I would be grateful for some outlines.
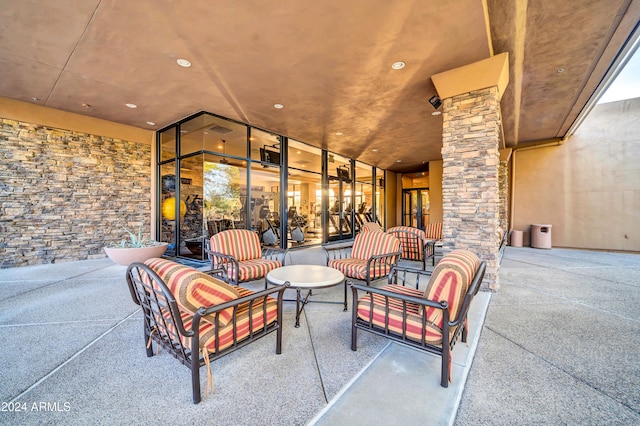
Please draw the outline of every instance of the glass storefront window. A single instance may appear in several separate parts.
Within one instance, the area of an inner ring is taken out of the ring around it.
[[[354,212],[356,232],[360,231],[362,225],[366,222],[372,221],[371,210],[373,206],[373,197],[374,193],[373,186],[373,168],[370,166],[360,162],[356,162],[356,176]]]
[[[281,148],[280,140],[278,135],[253,128],[251,128],[251,134],[250,138],[251,144],[251,159],[257,161],[261,161],[275,165],[280,165],[280,146]]]
[[[208,114],[203,114],[185,122],[180,125],[180,155],[183,156],[191,153],[205,151],[215,152],[225,155],[243,158],[247,158],[247,126],[241,124]]]
[[[157,134],[159,171],[161,183],[159,239],[169,243],[168,256],[188,257],[195,260],[206,260],[206,245],[209,238],[216,233],[229,228],[248,228],[257,232],[263,245],[287,247],[316,244],[332,240],[352,238],[366,221],[384,221],[384,172],[362,163],[279,135],[207,113],[201,113],[169,127]],[[282,170],[287,165],[287,188],[281,188]],[[287,147],[286,156],[281,153],[282,147]],[[323,167],[327,168],[327,175],[323,176]],[[180,144],[176,153],[176,140]]]
[[[328,215],[329,219],[328,228],[328,232],[329,240],[336,240],[350,238],[353,236],[353,231],[352,212],[353,208],[351,162],[348,158],[332,153],[328,153],[329,196],[328,203]]]
[[[232,160],[225,157],[210,154],[206,154],[204,164],[204,219],[208,237],[218,232],[228,229],[246,228],[246,197],[247,165],[245,160]]]
[[[207,237],[203,219],[204,215],[203,189],[204,187],[204,169],[203,154],[188,157],[180,161],[180,190],[181,210],[184,206],[185,211],[181,212],[180,221],[180,248],[179,252],[181,256],[202,260],[206,259],[205,241]]]
[[[168,129],[164,131],[159,134],[159,140],[160,144],[159,149],[159,161],[171,160],[176,158],[176,132],[177,126]]]
[[[323,231],[322,218],[322,175],[318,173],[307,172],[289,168],[287,200],[288,234],[292,247],[303,245],[317,244],[322,242]]]
[[[251,228],[257,232],[263,245],[272,246],[278,246],[280,243],[280,220],[281,216],[280,193],[280,168],[253,162],[251,172],[250,200],[248,204],[250,217]],[[246,198],[246,187],[240,190]]]
[[[216,117],[212,122],[207,125],[203,131],[203,150],[220,153],[226,155],[243,158],[247,158],[247,126],[224,120]]]
[[[429,176],[428,172],[419,172],[415,173],[403,174],[402,179],[402,189],[415,188],[424,188],[429,186]]]
[[[312,172],[320,174],[322,173],[322,151],[319,149],[291,139],[288,140],[288,166],[302,171]]]
[[[160,167],[161,175],[160,183],[161,187],[161,193],[160,200],[161,208],[160,241],[168,243],[167,255],[176,256],[176,237],[175,232],[177,224],[176,217],[177,217],[176,188],[176,163],[173,161],[165,164]]]
[[[385,174],[384,169],[376,168],[376,204],[375,218],[381,226],[385,227],[385,212],[386,208],[385,203]]]
[[[287,216],[288,220],[287,227],[291,247],[303,245],[317,244],[322,242],[323,235],[322,212],[322,150],[291,139],[288,142],[288,160],[289,170],[287,194]]]

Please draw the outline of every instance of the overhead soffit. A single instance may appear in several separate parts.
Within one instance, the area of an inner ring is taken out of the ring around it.
[[[510,81],[502,101],[506,144],[560,136],[597,83],[606,59],[615,55],[624,39],[624,31],[613,31],[628,17],[627,6],[635,8],[640,0],[503,2],[498,0],[464,0],[445,2],[364,0],[309,2],[286,0],[277,4],[266,2],[210,2],[194,0],[187,7],[172,1],[61,0],[54,2],[26,0],[0,5],[0,96],[148,129],[158,128],[202,110],[239,120],[380,167],[400,172],[420,170],[424,162],[441,158],[442,116],[433,116],[428,100],[435,92],[430,76],[491,57],[491,53],[509,52]],[[188,58],[194,65],[186,70],[176,66],[176,58]],[[407,66],[400,71],[391,70],[391,64],[401,59]],[[134,111],[123,106],[129,101],[139,106]],[[275,102],[286,105],[281,111],[273,108]],[[558,67],[565,67],[566,73],[556,76]]]
[[[625,0],[576,2],[533,1],[511,2],[506,3],[499,0],[488,0],[489,9],[492,13],[491,32],[495,52],[510,51],[510,82],[502,99],[503,125],[507,146],[514,146],[518,144],[564,137],[569,128],[594,93],[612,62],[640,19],[639,1]]]
[[[458,95],[489,87],[498,87],[498,97],[501,98],[508,83],[509,74],[508,71],[508,52],[504,52],[497,55],[457,68],[433,75],[432,80],[439,96],[446,99]]]

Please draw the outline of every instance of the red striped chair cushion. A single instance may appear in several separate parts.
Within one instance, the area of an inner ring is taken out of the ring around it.
[[[429,300],[440,302],[441,301],[447,301],[449,306],[450,314],[450,319],[455,319],[460,309],[467,290],[479,266],[480,262],[477,256],[473,253],[467,250],[455,250],[445,255],[436,266],[427,285],[423,298]],[[428,310],[428,320],[442,327],[442,318],[440,310]]]
[[[245,229],[233,229],[220,232],[212,236],[210,240],[211,250],[217,252],[233,256],[237,261],[241,261],[260,258],[262,256],[262,252],[258,234],[253,231]]]
[[[393,227],[387,230],[387,233],[394,236],[399,239],[403,258],[411,260],[422,260],[424,255],[424,245],[426,240],[427,240],[425,232],[417,228],[402,226],[396,226],[398,227]]]
[[[403,302],[390,298],[389,303],[388,326],[390,331],[401,336],[405,331],[407,338],[421,343],[424,335],[425,343],[440,345],[442,342],[442,333],[441,328],[429,323],[423,329],[423,308],[417,304],[409,303],[406,304],[406,321],[403,315]],[[387,317],[385,313],[386,303],[384,296],[377,294],[373,294],[373,310],[372,317],[370,320],[371,306],[371,294],[368,294],[359,299],[357,306],[357,316],[363,320],[384,329],[387,325],[386,321]],[[421,297],[423,293],[422,291],[398,285],[384,285],[382,289],[401,294],[417,297]]]
[[[415,235],[423,239],[426,239],[426,235],[425,231],[421,230],[422,229],[406,226],[397,226],[391,228],[387,230],[387,233],[391,233],[392,234],[395,232],[407,232],[411,234]]]
[[[356,237],[353,244],[351,255],[353,258],[367,260],[372,256],[399,251],[400,243],[396,237],[382,232],[361,232]]]
[[[430,240],[433,239],[442,239],[442,223],[430,223],[426,225],[425,230],[426,238]]]
[[[236,341],[240,341],[250,335],[249,307],[249,303],[244,303],[238,308],[235,327],[233,321],[225,325],[220,324],[219,343],[219,351],[231,346],[234,342],[234,332],[236,336]],[[251,313],[252,324],[254,333],[261,330],[266,326],[277,320],[277,300],[268,296],[265,306],[264,299],[255,300],[252,306]],[[215,324],[207,320],[200,322],[199,338],[200,348],[206,348],[209,353],[215,353],[216,349]],[[191,329],[193,315],[189,312],[184,312],[181,316],[186,330]],[[231,286],[240,293],[241,297],[249,295],[254,291],[235,286]],[[185,347],[190,348],[190,338],[181,335],[181,342]],[[264,313],[266,309],[266,323]]]
[[[366,280],[367,260],[351,258],[346,258],[342,259],[333,259],[328,261],[328,266],[341,271],[345,276],[361,280]],[[389,274],[390,269],[390,265],[377,263],[376,266],[371,265],[370,277],[378,277]]]
[[[362,227],[362,232],[383,232],[382,228],[378,223],[374,222],[365,222]]]
[[[186,266],[165,259],[153,258],[145,262],[162,280],[174,296],[181,311],[187,311],[193,313],[201,307],[208,307],[236,299],[241,295],[236,289],[220,280]],[[230,320],[233,314],[232,307],[219,313],[221,325],[226,325]],[[213,317],[206,320],[214,321]]]
[[[239,263],[238,282],[251,281],[265,276],[269,271],[282,266],[281,262],[277,260],[272,260],[259,258],[259,259],[246,260]]]

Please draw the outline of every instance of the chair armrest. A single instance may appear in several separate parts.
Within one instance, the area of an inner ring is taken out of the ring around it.
[[[283,267],[285,264],[285,259],[289,249],[262,247],[262,259],[275,260],[280,261]]]
[[[459,325],[466,317],[473,297],[477,294],[485,273],[486,264],[483,260],[480,265],[469,288],[465,294],[463,302],[456,318],[450,319],[448,305],[447,301],[434,301],[396,293],[382,289],[350,283],[353,293],[353,305],[355,310],[357,303],[357,290],[359,290],[370,293],[380,294],[386,298],[415,303],[424,307],[430,307],[443,310],[444,320],[448,322],[448,327],[454,327]],[[412,268],[397,267],[392,269],[389,275],[389,283],[391,284],[392,275],[398,271],[401,272],[418,273],[422,275],[431,275],[431,271],[424,271]]]
[[[390,299],[394,299],[420,305],[424,307],[431,307],[437,309],[448,310],[448,304],[446,301],[438,302],[393,292],[383,289],[354,283],[350,282],[349,284],[352,289],[354,310],[357,305],[358,297],[358,291],[362,291],[367,293],[378,294]]]
[[[353,299],[352,303],[353,311],[352,313],[354,325],[357,317],[358,301],[358,291],[361,291],[372,294],[370,303],[373,304],[373,294],[377,294],[385,298],[386,311],[386,322],[388,327],[390,300],[399,301],[402,306],[402,311],[406,313],[406,306],[409,302],[422,307],[423,328],[426,323],[427,314],[425,309],[430,308],[442,310],[443,326],[443,335],[449,334],[449,328],[455,324],[450,323],[448,302],[444,301],[438,302],[408,295],[400,294],[383,289],[350,283],[352,290],[352,295]],[[369,315],[373,315],[373,310],[371,307]],[[370,316],[369,323],[373,320]]]
[[[209,275],[213,277],[218,278],[225,282],[228,282],[228,277],[227,272],[224,268],[220,267],[216,267],[218,268],[213,268],[206,270],[202,270],[201,272],[205,274]]]
[[[250,332],[250,336],[253,336],[253,322],[251,318],[253,302],[260,299],[265,299],[272,294],[277,293],[277,305],[278,309],[277,324],[278,328],[282,327],[282,309],[283,295],[285,290],[289,285],[288,281],[282,285],[275,286],[240,298],[219,304],[207,307],[200,307],[193,316],[191,329],[189,333],[192,348],[199,347],[199,340],[200,324],[202,317],[209,315],[214,314],[215,340],[216,342],[215,353],[219,353],[219,334],[220,330],[219,317],[219,313],[224,310],[229,308],[233,308],[233,313],[230,321],[233,325],[234,329],[233,338],[233,347],[237,344],[235,328],[237,322],[238,308],[244,304],[249,304],[249,320],[248,325]],[[262,309],[264,320],[264,327],[266,327],[266,302]]]
[[[384,265],[392,266],[396,264],[397,258],[401,255],[402,251],[396,251],[398,252],[393,252],[376,255],[371,256],[367,261],[367,282],[370,283],[370,280],[379,278],[387,274],[386,272],[382,274],[376,274],[376,271],[381,270],[387,270],[381,267]],[[374,273],[372,277],[371,275],[372,267]]]
[[[431,240],[426,240],[424,246],[424,256],[425,254],[424,262],[425,270],[426,268],[426,263],[427,259],[431,258],[432,260],[432,264],[435,268],[435,261],[436,257],[435,256],[436,252],[435,249],[435,245],[440,241],[436,239],[429,239]]]
[[[346,258],[350,258],[353,246],[353,241],[348,244],[340,244],[323,246],[327,255],[327,265],[329,260],[342,259]]]
[[[215,274],[217,275],[209,274],[210,275],[223,279],[226,283],[237,284],[238,282],[238,277],[239,265],[237,260],[233,256],[210,250],[206,250],[211,260],[212,270],[224,269],[227,274]]]
[[[218,258],[223,259],[227,261],[235,261],[237,264],[237,260],[233,256],[229,255],[219,252],[213,251],[209,249],[208,248],[207,253],[209,256]]]
[[[395,284],[404,286],[410,278],[407,274],[415,274],[415,288],[418,289],[419,285],[420,277],[430,277],[432,275],[432,271],[427,271],[420,269],[409,267],[402,267],[394,265],[388,275],[388,284]]]

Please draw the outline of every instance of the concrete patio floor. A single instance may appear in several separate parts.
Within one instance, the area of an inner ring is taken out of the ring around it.
[[[640,281],[640,255],[554,249],[507,248],[500,273],[500,292],[480,292],[472,307],[470,345],[458,344],[454,351],[453,383],[446,389],[439,387],[439,359],[360,331],[357,353],[350,350],[350,312],[343,312],[340,305],[310,304],[305,308],[300,328],[294,328],[295,303],[286,303],[282,355],[275,355],[275,335],[270,335],[211,364],[216,382],[215,394],[205,395],[200,405],[191,404],[190,372],[165,352],[148,359],[145,355],[140,312],[130,298],[124,276],[125,268],[103,259],[0,270],[0,403],[0,424],[190,424],[194,423],[295,425],[416,424],[640,424],[640,310],[637,292]],[[315,263],[319,257],[312,251],[292,254],[292,263]],[[313,294],[319,299],[342,300],[341,286]]]
[[[508,247],[500,271],[501,289],[493,295],[455,423],[459,425],[489,424],[494,425],[562,424],[567,425],[640,425],[640,255],[561,249],[544,250]]]

